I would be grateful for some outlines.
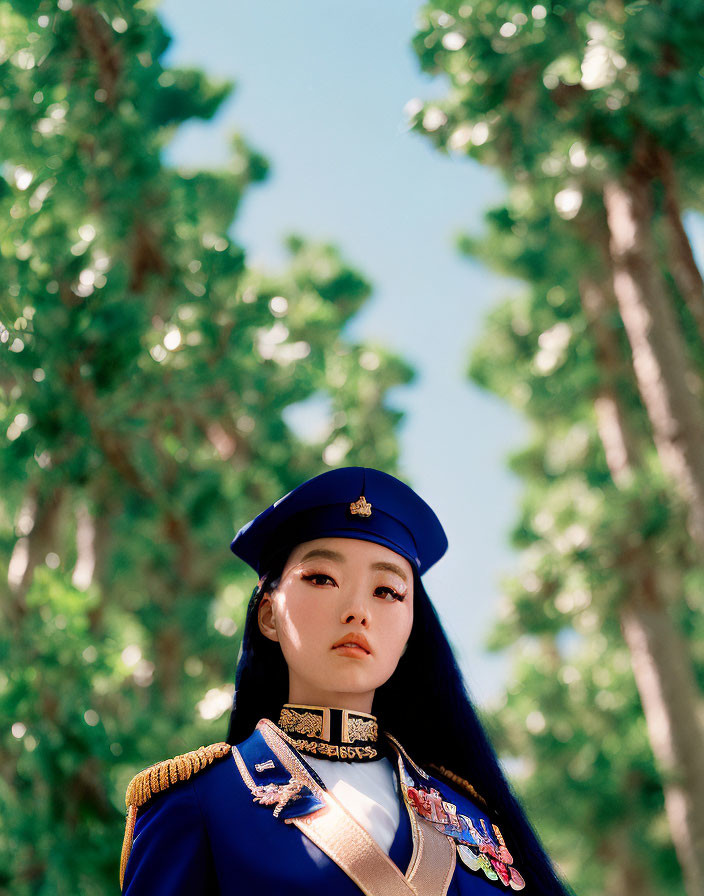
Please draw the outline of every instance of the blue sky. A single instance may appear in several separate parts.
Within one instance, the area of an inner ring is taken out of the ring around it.
[[[422,74],[410,46],[418,3],[401,0],[341,4],[312,0],[303,3],[205,0],[164,0],[158,10],[174,40],[165,59],[170,65],[191,65],[237,82],[236,90],[213,122],[183,126],[168,154],[172,162],[210,167],[226,161],[230,135],[236,131],[271,161],[269,181],[250,190],[232,233],[254,264],[274,269],[284,263],[283,238],[291,232],[339,245],[344,257],[374,283],[373,297],[347,330],[349,337],[387,344],[419,370],[416,383],[393,391],[392,403],[407,413],[400,436],[402,472],[437,512],[449,536],[449,552],[424,579],[452,640],[475,699],[483,705],[502,690],[507,676],[507,659],[486,653],[483,643],[499,608],[500,578],[517,564],[506,537],[517,514],[520,485],[506,470],[506,455],[525,439],[525,424],[505,405],[468,382],[465,374],[471,346],[480,334],[484,315],[493,304],[520,287],[457,255],[453,243],[458,232],[480,230],[483,211],[499,200],[504,188],[493,172],[465,159],[443,156],[420,136],[407,131],[403,107],[414,97],[427,98],[442,93],[445,83]],[[315,410],[295,418],[298,425],[315,425]]]

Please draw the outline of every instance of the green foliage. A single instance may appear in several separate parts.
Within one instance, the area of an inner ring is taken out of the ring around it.
[[[520,552],[519,571],[504,582],[502,610],[489,643],[495,649],[511,649],[514,659],[512,682],[504,702],[493,711],[497,745],[507,755],[524,759],[516,783],[548,846],[577,893],[601,893],[614,886],[614,870],[634,863],[653,886],[684,894],[664,812],[663,795],[619,623],[619,607],[631,586],[628,556],[657,557],[658,575],[694,644],[704,633],[694,608],[680,602],[686,572],[701,569],[686,533],[685,512],[662,473],[649,436],[648,423],[627,364],[614,371],[603,368],[578,298],[578,276],[586,268],[577,243],[558,226],[529,227],[519,248],[505,224],[513,216],[510,206],[488,216],[487,236],[472,242],[472,250],[505,270],[520,270],[529,282],[527,291],[493,310],[472,356],[469,372],[476,382],[507,399],[532,421],[531,445],[514,454],[510,464],[526,485],[512,543]],[[594,398],[606,387],[616,388],[646,457],[627,484],[614,484],[605,459],[594,411]],[[627,359],[621,321],[614,315],[608,320]],[[532,271],[526,262],[535,252],[542,260]],[[563,810],[569,805],[569,825]],[[704,672],[699,656],[698,676]]]
[[[27,616],[12,638],[4,637],[0,701],[3,718],[14,721],[13,735],[3,737],[3,755],[15,772],[11,779],[4,782],[2,797],[4,823],[0,846],[1,883],[16,892],[67,893],[69,881],[78,892],[101,894],[114,881],[115,840],[119,833],[119,819],[115,815],[124,793],[119,761],[123,758],[122,740],[138,707],[130,692],[130,674],[120,656],[120,646],[112,636],[97,643],[91,616],[101,607],[98,589],[77,590],[63,574],[40,568],[26,597]],[[131,622],[125,617],[115,620],[115,630],[128,634]],[[130,761],[140,762],[127,740]]]
[[[531,421],[530,443],[511,457],[511,467],[524,483],[523,501],[511,538],[519,554],[518,570],[504,581],[501,611],[490,640],[492,649],[511,650],[514,665],[509,690],[488,715],[496,744],[510,765],[515,783],[551,855],[578,894],[641,892],[685,893],[664,809],[662,783],[654,759],[620,624],[619,608],[644,570],[652,570],[690,651],[698,683],[704,681],[701,581],[704,569],[687,535],[685,510],[660,466],[647,417],[634,381],[629,344],[614,302],[609,302],[608,233],[601,195],[606,178],[621,176],[636,156],[656,179],[669,165],[687,208],[701,208],[704,135],[701,29],[694,24],[704,13],[704,4],[592,2],[531,4],[451,1],[422,8],[413,44],[424,71],[443,76],[448,86],[441,98],[409,104],[411,124],[444,152],[467,156],[501,170],[507,185],[506,201],[486,213],[484,234],[461,236],[459,250],[525,283],[524,288],[491,311],[467,369],[474,382],[504,398]],[[600,436],[599,401],[615,395],[639,459],[624,480],[614,483]],[[702,341],[670,271],[664,271],[697,378],[704,374]],[[663,259],[666,253],[664,191],[657,186],[652,230]],[[589,282],[605,290],[607,301],[588,317],[584,304]],[[604,332],[612,350],[604,357]]]
[[[701,112],[704,90],[700,71],[704,37],[700,27],[704,6],[700,0],[683,5],[677,2],[616,4],[607,0],[580,0],[566,4],[523,4],[508,2],[450,0],[440,7],[429,3],[421,12],[414,46],[424,70],[448,77],[450,86],[446,96],[425,105],[412,116],[416,126],[443,148],[469,154],[517,177],[536,175],[566,181],[575,176],[598,181],[608,166],[624,166],[631,160],[635,136],[651,135],[663,150],[675,156],[685,170],[695,176],[701,168],[704,134]]]
[[[3,769],[0,791],[0,891],[21,895],[102,894],[117,889],[126,784],[138,770],[156,761],[224,738],[238,646],[252,575],[227,549],[233,533],[263,507],[307,477],[344,462],[396,468],[398,412],[386,404],[388,389],[411,380],[413,370],[382,347],[351,343],[342,330],[370,296],[371,286],[334,248],[291,237],[287,267],[276,273],[253,270],[228,233],[246,188],[266,176],[268,162],[239,136],[232,137],[230,160],[218,171],[174,170],[161,157],[178,123],[213,116],[231,89],[199,72],[164,68],[160,60],[170,40],[148,3],[108,0],[98,3],[16,3],[1,2],[0,193],[0,269],[5,289],[0,304],[0,549],[6,622],[0,634],[0,707],[9,724],[0,736]],[[314,399],[330,410],[324,430],[299,436],[287,423],[286,412]]]

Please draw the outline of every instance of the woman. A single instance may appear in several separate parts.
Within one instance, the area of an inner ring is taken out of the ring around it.
[[[526,896],[564,896],[566,892],[510,789],[465,690],[451,648],[421,582],[421,575],[446,552],[447,538],[434,512],[413,490],[395,478],[367,467],[334,469],[308,481],[272,505],[239,531],[230,548],[261,576],[249,603],[227,741],[163,762],[137,775],[127,790],[128,818],[120,876],[126,896],[190,896],[285,893],[290,896],[318,893],[423,896],[490,896],[497,890],[525,890]]]

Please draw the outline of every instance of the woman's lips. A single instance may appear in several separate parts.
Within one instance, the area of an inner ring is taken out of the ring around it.
[[[345,656],[354,657],[365,657],[369,655],[369,652],[356,645],[345,646],[345,644],[334,648],[333,650]]]
[[[368,641],[365,635],[361,632],[353,632],[349,631],[339,638],[333,646],[333,649],[339,649],[346,645],[350,645],[360,650],[368,656],[372,652]]]

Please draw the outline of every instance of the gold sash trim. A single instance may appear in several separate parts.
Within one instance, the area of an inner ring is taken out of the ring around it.
[[[332,793],[320,788],[293,750],[289,746],[277,727],[269,719],[262,719],[257,726],[267,744],[290,774],[298,780],[303,779],[315,796],[325,803],[326,808],[305,817],[286,819],[324,852],[353,880],[366,896],[446,896],[455,869],[456,850],[453,842],[424,819],[418,817],[407,807],[411,821],[414,849],[409,867],[405,875],[381,848],[376,841],[347,811]],[[242,774],[250,787],[251,776]],[[243,773],[242,761],[236,764]],[[237,751],[233,750],[236,760],[240,758]]]

